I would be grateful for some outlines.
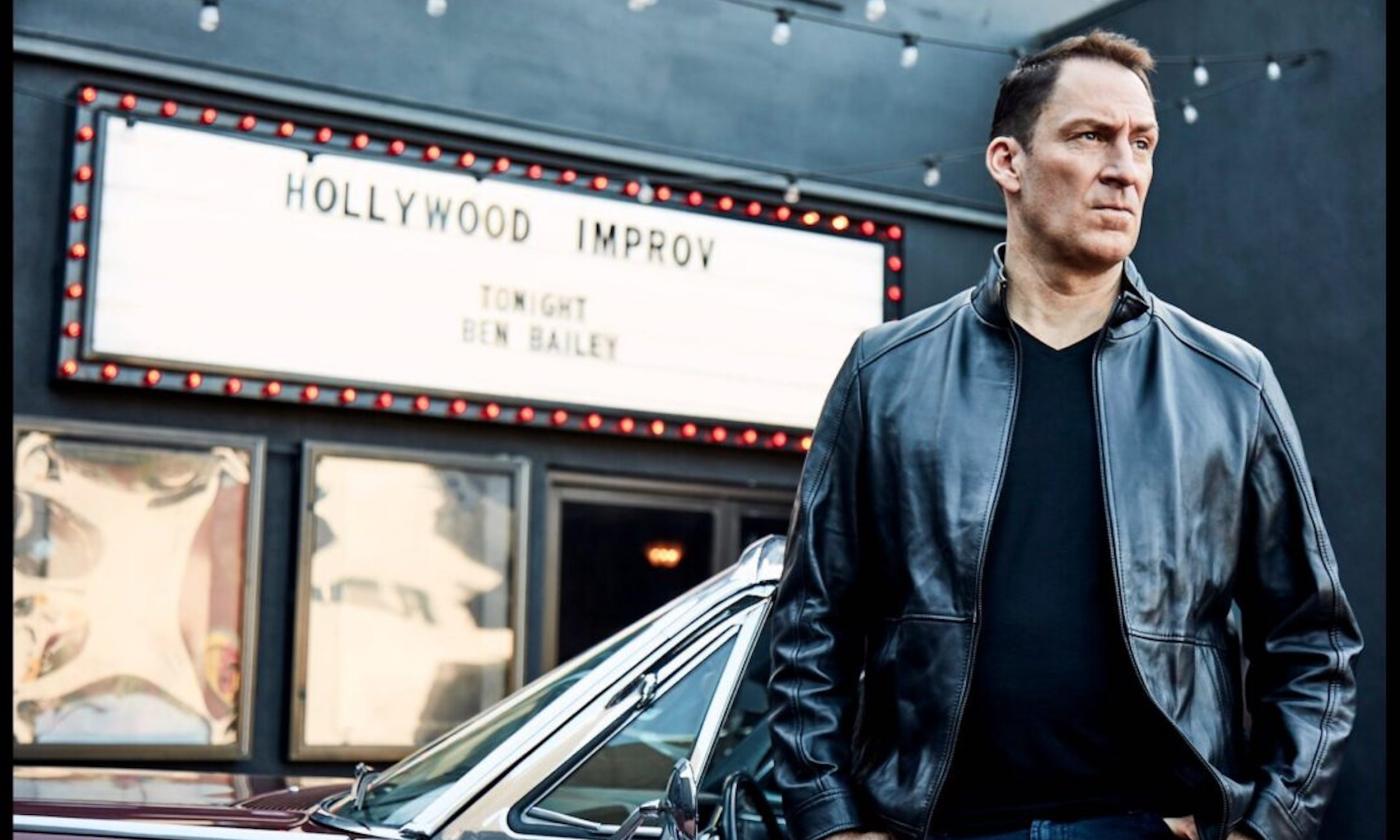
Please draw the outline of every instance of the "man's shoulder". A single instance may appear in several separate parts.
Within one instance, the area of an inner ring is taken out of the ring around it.
[[[888,321],[866,329],[859,338],[861,367],[875,363],[893,351],[917,341],[936,337],[956,317],[965,309],[971,313],[971,295],[974,287],[969,287],[942,301],[919,310],[895,321]]]
[[[1194,352],[1230,370],[1255,387],[1259,387],[1264,367],[1267,363],[1263,352],[1243,338],[1207,323],[1178,307],[1154,295],[1153,314],[1172,339]]]

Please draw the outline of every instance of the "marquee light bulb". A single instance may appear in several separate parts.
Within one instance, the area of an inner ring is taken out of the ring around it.
[[[777,20],[772,31],[771,40],[774,45],[783,46],[789,43],[791,38],[790,14],[785,10],[777,10]]]
[[[919,55],[916,38],[906,33],[903,37],[904,46],[901,52],[900,61],[901,67],[907,69],[914,67],[918,61]]]
[[[788,185],[784,193],[784,202],[788,204],[795,204],[801,201],[801,194],[797,179],[789,177],[788,181]]]
[[[444,15],[447,10],[447,0],[427,0],[426,5],[426,11],[429,16],[436,17],[440,17]]]
[[[884,17],[887,11],[887,5],[886,0],[867,0],[864,13],[867,21],[873,23],[877,22]]]
[[[1182,116],[1187,124],[1194,124],[1198,121],[1199,114],[1195,106],[1188,100],[1182,99]]]
[[[1205,87],[1209,82],[1209,72],[1205,65],[1200,59],[1196,59],[1194,63],[1193,74],[1193,80],[1197,87]]]
[[[1268,79],[1272,81],[1278,80],[1281,76],[1281,65],[1271,57],[1266,66],[1266,74]]]
[[[213,32],[218,29],[220,22],[220,14],[218,0],[203,0],[198,19],[198,24],[200,29],[206,32]]]
[[[638,201],[644,204],[651,204],[655,197],[655,190],[646,179],[641,179],[637,197]]]

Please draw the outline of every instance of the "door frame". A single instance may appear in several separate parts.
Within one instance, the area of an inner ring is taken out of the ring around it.
[[[558,665],[558,621],[560,602],[562,504],[567,501],[712,513],[715,525],[709,566],[711,575],[736,562],[743,547],[738,545],[740,520],[745,515],[788,516],[796,489],[729,485],[717,483],[626,477],[569,470],[551,470],[546,473],[546,510],[544,566],[541,577],[542,597],[539,672],[544,673]]]

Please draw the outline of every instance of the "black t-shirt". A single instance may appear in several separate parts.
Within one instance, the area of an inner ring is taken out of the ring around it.
[[[1021,353],[1020,389],[1011,445],[983,569],[981,626],[971,685],[951,769],[939,799],[933,826],[942,831],[1015,829],[1037,818],[1072,818],[1137,808],[1191,813],[1167,765],[1181,759],[1168,739],[1166,719],[1152,707],[1131,667],[1119,622],[1107,539],[1092,388],[1092,359],[1098,333],[1057,351],[1015,326]]]

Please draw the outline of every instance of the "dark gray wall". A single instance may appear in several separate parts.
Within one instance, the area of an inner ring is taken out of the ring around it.
[[[1384,837],[1385,718],[1385,288],[1384,5],[1380,0],[1322,3],[1293,0],[1232,0],[1228,2],[1132,2],[1093,19],[1096,25],[1135,37],[1159,55],[1254,53],[1316,47],[1328,51],[1325,60],[1211,97],[1196,91],[1187,65],[1160,66],[1154,80],[1162,137],[1135,261],[1154,292],[1212,324],[1252,342],[1269,356],[1294,411],[1347,594],[1360,620],[1367,646],[1358,665],[1359,709],[1354,736],[1322,837],[1352,839]],[[1262,64],[1211,66],[1212,87],[1248,73],[1263,78]],[[1198,102],[1199,121],[1187,126],[1174,104],[1185,94]]]

